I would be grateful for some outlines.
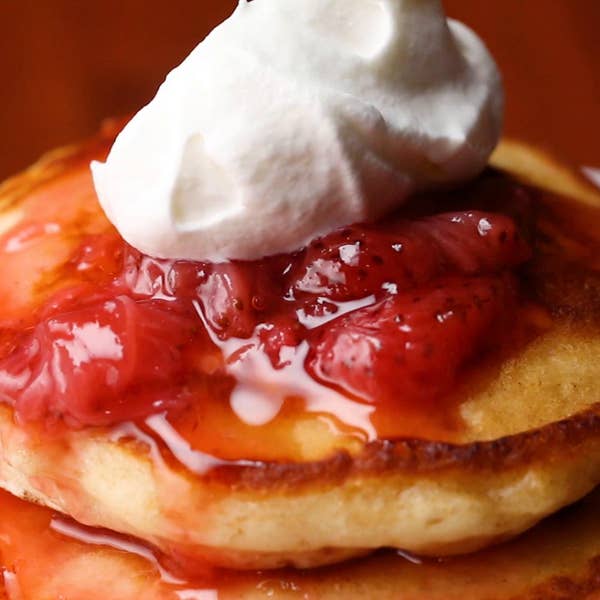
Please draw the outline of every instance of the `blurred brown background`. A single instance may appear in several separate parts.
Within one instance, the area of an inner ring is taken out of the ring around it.
[[[229,14],[235,5],[235,0],[0,0],[0,133],[0,179],[26,166],[46,150],[92,134],[103,117],[128,113],[148,101],[168,70],[178,63],[213,26]],[[507,133],[538,143],[578,163],[600,167],[600,0],[444,0],[449,13],[473,26],[486,40],[504,72],[508,92]]]

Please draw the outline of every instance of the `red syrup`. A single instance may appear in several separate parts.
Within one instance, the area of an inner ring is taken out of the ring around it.
[[[0,239],[2,267],[8,301],[0,328],[0,393],[22,423],[65,424],[70,427],[106,426],[163,415],[192,448],[226,459],[293,459],[298,452],[289,441],[289,431],[305,418],[319,418],[329,430],[368,440],[379,436],[433,436],[452,411],[446,399],[471,361],[499,347],[520,306],[517,268],[531,256],[514,220],[505,214],[477,210],[429,211],[413,218],[399,213],[378,224],[361,224],[339,229],[294,253],[256,261],[215,264],[153,259],[129,247],[105,220],[90,189],[89,175],[80,173],[25,201],[25,217]],[[19,271],[15,293],[5,277]]]

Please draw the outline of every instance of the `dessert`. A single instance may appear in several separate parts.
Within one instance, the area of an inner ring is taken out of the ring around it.
[[[550,268],[562,294],[558,303],[551,290],[544,303],[520,304],[518,336],[534,337],[505,359],[491,352],[489,366],[478,360],[473,371],[461,369],[461,384],[429,404],[423,399],[359,402],[326,388],[331,404],[302,402],[291,396],[274,416],[244,410],[231,401],[231,384],[223,384],[217,351],[201,355],[203,402],[188,403],[171,393],[172,405],[153,406],[155,399],[127,390],[133,400],[124,404],[120,372],[116,378],[116,392],[94,396],[94,390],[130,350],[117,348],[132,339],[141,344],[134,372],[154,373],[156,355],[170,368],[168,344],[178,344],[178,319],[188,319],[165,306],[164,274],[153,262],[135,261],[130,296],[123,296],[121,269],[130,267],[123,243],[97,208],[87,166],[90,157],[106,152],[113,132],[84,149],[49,161],[30,175],[5,186],[4,222],[10,225],[4,236],[5,325],[3,329],[6,353],[2,363],[3,423],[2,485],[16,494],[41,501],[84,522],[135,535],[185,559],[204,559],[230,566],[246,567],[325,563],[387,544],[434,555],[472,550],[520,532],[559,507],[585,494],[597,483],[598,447],[595,384],[598,364],[584,358],[596,355],[599,343],[590,324],[595,310],[583,287],[566,288],[575,263],[592,284],[595,279],[584,256],[594,257],[592,237],[582,249],[567,233],[538,247],[528,277],[538,294],[547,294],[545,273]],[[58,360],[67,385],[77,385],[82,392],[67,405],[55,378],[37,390],[25,370],[43,373]],[[96,294],[106,305],[106,289],[98,288],[98,278],[114,286],[115,318],[98,313]],[[502,188],[502,178],[492,175],[475,182],[475,189]],[[538,217],[538,229],[552,235],[553,217],[547,208]],[[24,335],[11,324],[34,318],[37,324]],[[141,326],[136,309],[151,320],[149,332],[134,329]],[[49,339],[72,354],[56,352],[56,346],[33,347]],[[208,324],[213,340],[208,347],[224,344]],[[374,440],[372,430],[384,432],[386,441]],[[151,388],[163,391],[160,372]],[[109,340],[96,351],[93,344],[104,336]],[[91,336],[84,335],[89,323],[96,324]],[[207,339],[196,332],[202,352]],[[128,309],[128,302],[140,302],[141,308]],[[370,307],[340,317],[346,320]],[[245,394],[247,408],[256,400]],[[271,377],[283,371],[272,366]],[[18,334],[18,349],[10,348]],[[15,382],[25,390],[15,394]]]
[[[199,132],[186,130],[165,155],[179,166],[175,180],[147,179],[162,172],[156,145],[142,146],[134,134],[145,122],[135,118],[117,141],[105,167],[93,167],[105,212],[138,249],[126,242],[106,218],[97,201],[87,163],[105,159],[118,127],[109,128],[89,145],[49,160],[3,187],[2,278],[4,305],[1,330],[0,389],[2,395],[0,485],[14,494],[46,504],[88,525],[104,527],[145,540],[191,571],[202,561],[241,569],[323,565],[388,545],[431,557],[469,552],[513,536],[589,492],[600,480],[599,418],[597,400],[598,307],[597,231],[577,218],[563,222],[563,203],[491,170],[454,190],[436,189],[472,175],[482,167],[499,131],[498,107],[485,92],[474,105],[468,77],[444,86],[466,90],[466,119],[455,136],[430,137],[410,124],[399,146],[383,99],[380,119],[352,122],[364,136],[360,153],[380,166],[387,152],[403,154],[403,161],[386,165],[387,178],[367,167],[332,189],[313,182],[319,203],[305,206],[312,237],[302,228],[282,231],[297,207],[273,188],[274,208],[266,203],[261,228],[244,211],[231,228],[225,227],[229,212],[206,219],[223,189],[212,165],[199,183],[195,169],[208,161],[197,145]],[[437,2],[390,4],[435,25],[452,49],[483,48],[460,25],[447,26]],[[253,190],[269,160],[245,162],[239,187],[235,160],[221,174],[235,174],[233,190]],[[283,156],[277,176],[298,183],[294,152]],[[487,54],[482,54],[484,78],[472,88],[498,83]],[[449,52],[458,75],[473,66]],[[141,213],[145,188],[153,211]],[[384,216],[378,223],[354,223],[354,219]],[[313,2],[299,2],[309,15],[319,7]],[[373,116],[373,106],[364,114],[351,106],[354,117]],[[333,193],[353,202],[329,203]],[[416,76],[409,68],[402,76],[412,84]],[[430,93],[436,79],[419,83]],[[296,186],[299,198],[313,187]],[[242,3],[237,11],[260,11]],[[301,146],[313,159],[313,146]],[[327,219],[315,222],[321,208]]]
[[[497,598],[537,598],[541,597],[586,598],[597,592],[597,493],[576,509],[551,519],[514,541],[496,548],[464,557],[413,564],[415,558],[385,554],[325,571],[247,574],[213,571],[208,566],[181,574],[182,565],[157,555],[164,566],[157,566],[151,547],[102,531],[87,530],[60,515],[4,495],[0,497],[3,516],[0,531],[0,551],[5,585],[11,598],[19,591],[25,598],[52,599],[61,595],[74,600],[81,598],[92,599],[99,593],[106,598],[105,581],[111,580],[110,599],[137,597],[152,598],[180,598],[183,592],[218,593],[220,598],[251,597],[287,598],[302,593],[322,598],[351,598],[362,592],[377,590],[380,598],[396,598],[399,590],[410,590],[414,598],[483,598],[493,593]],[[544,204],[552,207],[563,229],[566,215],[579,232],[567,245],[579,253],[593,254],[588,237],[600,197],[543,157],[511,143],[500,147],[495,159],[498,166],[512,169],[515,165],[536,164],[529,172],[529,179],[543,173],[545,186],[560,189],[570,201],[548,193],[543,196]],[[24,176],[4,186],[3,197],[15,201],[22,192],[22,200],[38,191],[53,189],[49,184],[60,170],[69,182],[65,170],[72,175],[84,167],[90,152],[98,153],[93,144],[87,148],[63,152],[48,159]],[[556,365],[569,354],[562,350],[532,372],[532,378],[545,371],[548,386],[562,387],[566,367],[556,376]],[[547,402],[534,404],[536,387],[528,384],[531,394],[525,395],[530,412],[519,418],[531,421],[535,410],[548,410]],[[580,355],[571,358],[570,364],[585,368],[586,362],[594,361],[593,349],[588,348]],[[559,424],[566,436],[583,428],[583,420],[574,417],[571,423]],[[517,361],[506,366],[507,376],[524,376]],[[46,464],[37,483],[48,485],[50,469]],[[3,444],[15,429],[3,421]],[[5,483],[11,474],[4,463],[2,472]],[[83,465],[80,472],[71,475],[71,485],[82,475]],[[11,213],[5,204],[2,215],[9,221]],[[133,494],[121,507],[125,510],[132,505]],[[540,449],[549,444],[538,434]],[[575,389],[573,381],[565,395],[570,397]],[[63,455],[51,452],[49,462]],[[66,465],[66,461],[56,467],[57,473]],[[536,417],[551,419],[547,412]],[[573,455],[582,447],[573,445]],[[53,557],[49,564],[41,557]],[[88,470],[98,466],[88,462]]]

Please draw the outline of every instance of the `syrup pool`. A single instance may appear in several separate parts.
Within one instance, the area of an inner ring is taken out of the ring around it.
[[[0,289],[5,300],[0,321],[0,391],[5,402],[13,406],[19,422],[52,429],[109,426],[135,422],[147,433],[171,432],[169,444],[221,460],[308,460],[322,457],[335,449],[357,449],[368,440],[403,436],[452,440],[460,435],[458,382],[468,381],[469,373],[515,350],[538,332],[540,319],[528,319],[532,309],[516,274],[531,253],[524,237],[528,200],[525,192],[517,185],[487,186],[485,178],[470,191],[430,198],[379,225],[357,225],[341,229],[297,252],[250,263],[209,264],[153,259],[129,247],[107,221],[97,203],[85,162],[44,183],[6,209],[0,241]]]

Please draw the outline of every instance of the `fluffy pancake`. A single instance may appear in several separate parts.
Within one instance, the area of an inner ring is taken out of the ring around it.
[[[11,596],[49,600],[64,598],[71,600],[129,600],[134,597],[149,600],[174,600],[184,598],[254,599],[269,598],[280,600],[297,597],[341,600],[365,597],[387,600],[406,598],[413,600],[480,600],[487,598],[497,600],[590,600],[600,593],[600,522],[597,517],[600,506],[600,495],[596,492],[577,505],[549,519],[516,540],[475,554],[438,561],[427,561],[417,564],[389,552],[335,567],[301,572],[237,573],[206,570],[189,581],[184,577],[177,583],[163,570],[162,576],[148,551],[145,558],[116,549],[125,542],[138,553],[144,549],[128,540],[112,538],[103,531],[80,530],[49,511],[0,493],[0,504],[4,518],[0,526],[0,550],[3,560],[6,587]],[[91,542],[87,544],[58,535],[57,530]],[[107,590],[106,581],[112,582]]]
[[[207,458],[191,451],[184,439],[171,433],[158,440],[137,426],[67,430],[58,435],[16,423],[10,405],[0,407],[0,486],[16,495],[48,505],[88,525],[101,526],[142,538],[183,560],[206,559],[220,565],[248,568],[323,565],[389,545],[426,556],[465,553],[516,535],[553,512],[585,495],[600,482],[600,406],[596,382],[600,374],[598,265],[594,263],[600,239],[590,217],[600,205],[592,190],[563,185],[569,178],[548,159],[528,153],[544,166],[544,183],[552,188],[553,175],[562,182],[559,190],[572,196],[569,201],[553,195],[541,197],[536,219],[540,236],[538,251],[524,276],[534,282],[555,315],[535,340],[517,349],[498,363],[469,375],[457,389],[463,426],[439,438],[378,440],[367,443],[328,426],[317,414],[286,422],[279,439],[294,452],[294,461],[276,444],[271,444],[270,459],[247,463],[216,461],[209,470],[186,468],[182,463],[197,464]],[[0,188],[0,226],[7,235],[19,225],[25,210],[55,211],[59,202],[68,221],[72,207],[83,208],[86,232],[103,232],[108,226],[97,207],[86,164],[105,153],[112,136],[111,130],[86,146],[57,153]],[[5,253],[0,268],[12,283],[6,290],[8,306],[17,305],[63,285],[54,270],[67,261],[73,236],[41,236],[23,255]],[[518,165],[526,164],[513,145],[498,153],[499,167],[518,156]],[[245,443],[242,435],[230,444]]]

